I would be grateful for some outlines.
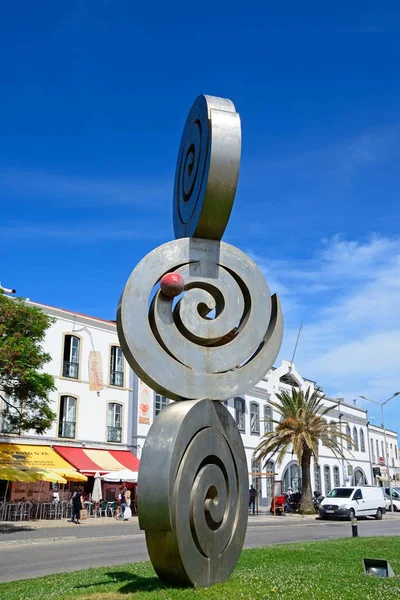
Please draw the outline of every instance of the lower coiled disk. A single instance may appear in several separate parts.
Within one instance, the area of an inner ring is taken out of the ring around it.
[[[207,586],[212,583],[226,581],[232,573],[241,552],[247,527],[248,501],[248,479],[245,453],[242,441],[233,418],[221,403],[209,400],[198,400],[170,405],[157,417],[147,437],[142,454],[138,485],[139,524],[146,532],[146,540],[150,558],[159,577],[168,583],[184,583],[199,586]]]

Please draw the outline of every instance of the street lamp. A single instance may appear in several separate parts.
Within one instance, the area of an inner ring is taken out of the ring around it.
[[[388,476],[390,501],[392,514],[394,512],[391,483],[390,470],[388,451],[388,446],[387,442],[385,425],[384,418],[384,407],[389,401],[395,397],[400,395],[400,391],[396,392],[389,398],[382,403],[371,399],[361,395],[359,397],[367,401],[371,402],[380,406],[382,414],[382,426],[384,434],[385,451],[386,459],[387,472]]]

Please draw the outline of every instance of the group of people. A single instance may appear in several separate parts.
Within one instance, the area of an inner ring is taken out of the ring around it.
[[[127,489],[124,485],[120,487],[118,497],[118,506],[116,514],[116,519],[124,519],[127,506],[130,510],[131,500],[131,491]],[[73,494],[71,499],[72,505],[72,509],[71,522],[76,524],[80,524],[80,513],[84,508],[84,504],[85,498],[83,493],[78,489],[76,489]]]
[[[128,506],[130,510],[131,500],[131,491],[126,488],[126,486],[122,486],[119,491],[118,500],[118,506],[116,518],[124,520],[125,516],[125,512]]]

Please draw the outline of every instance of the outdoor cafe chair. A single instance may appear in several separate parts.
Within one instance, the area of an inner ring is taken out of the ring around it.
[[[49,504],[49,506],[47,514],[47,518],[52,519],[56,519],[61,518],[61,507],[59,506],[60,502],[53,502]]]
[[[118,506],[118,502],[116,501],[112,501],[114,502],[108,502],[108,505],[107,510],[112,518],[113,517],[116,513]]]
[[[5,507],[4,516],[4,520],[7,521],[13,520],[11,516],[13,512],[15,505],[12,503],[6,503]]]
[[[31,517],[31,515],[33,507],[32,503],[28,501],[29,502],[22,503],[20,510],[20,520],[29,520]]]
[[[19,503],[10,504],[9,520],[15,521],[17,520],[21,520],[22,505],[23,504],[19,502]]]
[[[52,503],[42,503],[40,506],[40,514],[39,518],[42,519],[48,519],[50,516],[50,514]]]
[[[107,501],[103,501],[97,509],[98,515],[99,517],[105,516],[106,518],[107,514],[108,503]]]
[[[64,519],[68,518],[69,514],[69,502],[64,500],[59,503],[60,518],[63,519]]]

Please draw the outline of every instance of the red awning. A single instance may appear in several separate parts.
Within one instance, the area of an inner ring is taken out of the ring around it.
[[[81,472],[85,474],[93,474],[97,472],[103,474],[111,471],[115,471],[124,469],[128,469],[132,471],[138,471],[140,462],[138,458],[132,454],[129,450],[106,450],[86,448],[57,446],[53,446],[54,450]]]

